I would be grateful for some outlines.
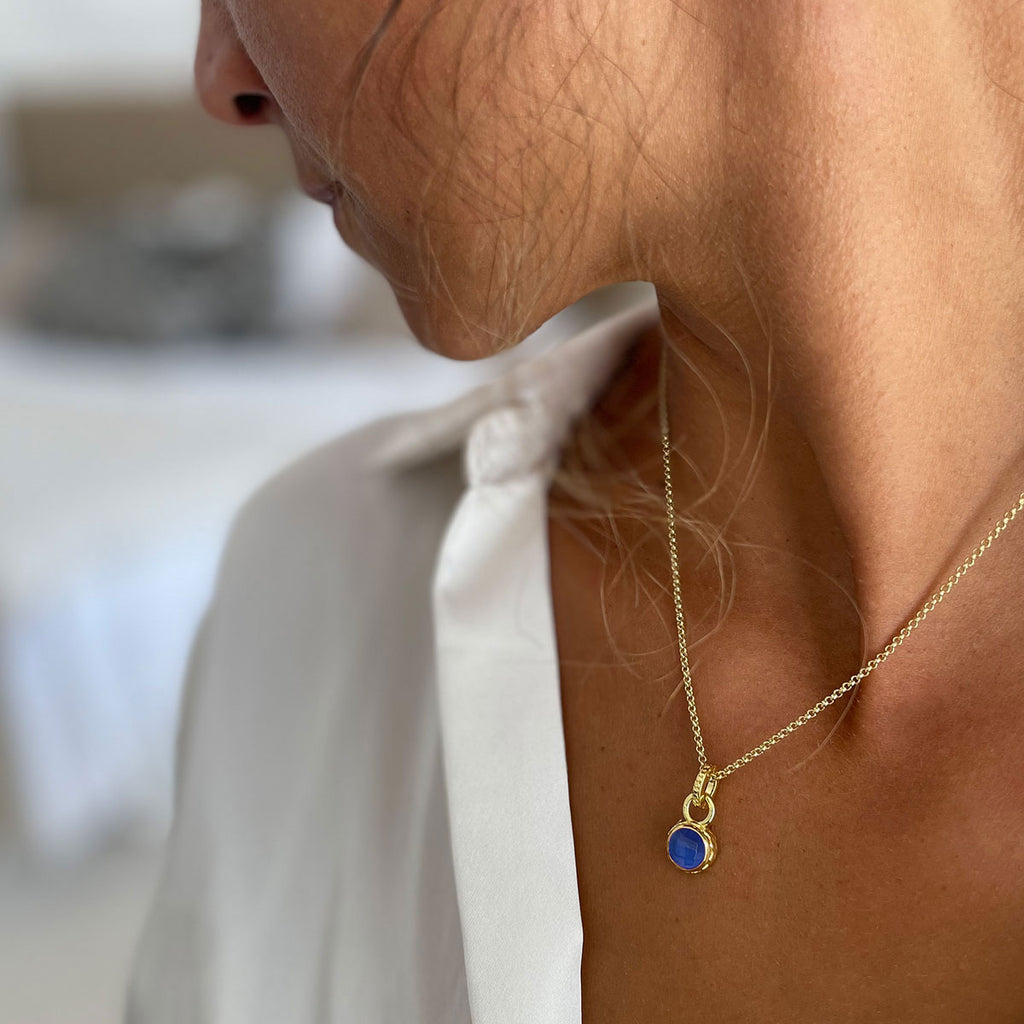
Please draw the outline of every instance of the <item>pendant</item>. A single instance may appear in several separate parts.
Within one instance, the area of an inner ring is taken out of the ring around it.
[[[712,796],[717,786],[717,779],[713,776],[714,767],[709,765],[701,769],[696,778],[693,791],[684,799],[682,819],[670,829],[667,839],[667,849],[669,858],[674,865],[688,874],[696,874],[709,868],[717,856],[717,841],[708,826],[715,816],[715,807]],[[694,809],[704,811],[704,816],[699,818],[694,817]]]

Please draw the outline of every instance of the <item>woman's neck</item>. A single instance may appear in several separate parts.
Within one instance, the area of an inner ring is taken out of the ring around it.
[[[777,550],[836,579],[855,599],[864,618],[865,642],[877,649],[919,605],[938,579],[952,570],[1024,490],[1024,372],[997,352],[974,361],[954,358],[955,347],[938,344],[934,350],[895,342],[888,352],[853,343],[831,363],[817,362],[800,375],[794,356],[779,344],[775,354],[773,395],[757,365],[741,371],[701,344],[665,309],[662,328],[672,352],[684,355],[669,362],[669,405],[673,437],[684,458],[677,463],[684,503],[716,530],[723,526],[739,570],[766,571],[764,551]],[[751,547],[738,555],[737,543]]]
[[[969,551],[1024,488],[1024,160],[1024,103],[1005,91],[1012,83],[1005,49],[980,11],[938,17],[939,4],[906,9],[904,32],[893,32],[891,4],[876,24],[867,5],[844,5],[856,9],[818,22],[767,18],[759,33],[718,24],[719,35],[744,51],[719,62],[732,76],[721,88],[725,120],[709,132],[699,198],[678,192],[679,244],[648,254],[663,310],[663,327],[674,347],[698,364],[707,386],[722,393],[734,455],[750,422],[749,384],[754,384],[758,430],[772,404],[769,436],[749,498],[734,512],[733,529],[782,538],[797,555],[835,560],[822,545],[846,556],[870,646],[884,640],[918,604],[936,578]],[[677,362],[670,399],[680,444],[713,479],[718,461],[719,407]],[[750,451],[731,465],[721,493],[740,494],[750,466]],[[981,75],[983,46],[987,60],[1007,81]]]

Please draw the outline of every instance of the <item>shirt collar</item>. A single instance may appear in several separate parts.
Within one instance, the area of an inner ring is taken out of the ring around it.
[[[559,447],[572,421],[585,411],[640,331],[658,321],[657,303],[645,300],[535,357],[519,363],[507,373],[474,388],[447,404],[394,417],[394,425],[369,458],[372,465],[397,469],[415,465],[464,445],[464,466],[469,487],[499,482],[533,471],[547,472],[553,467]]]
[[[439,549],[433,581],[433,613],[439,719],[452,852],[471,1015],[474,1024],[571,1022],[580,1020],[582,932],[560,703],[558,653],[550,591],[545,513],[548,475],[566,430],[613,373],[625,350],[657,312],[647,304],[608,320],[449,405],[404,423],[387,448],[392,465],[421,458],[461,442],[468,485],[455,507]]]

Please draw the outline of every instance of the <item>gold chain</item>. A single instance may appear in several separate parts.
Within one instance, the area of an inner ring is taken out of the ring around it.
[[[790,723],[725,767],[719,768],[712,765],[707,758],[693,688],[687,646],[685,621],[683,612],[675,524],[675,510],[671,474],[671,443],[667,409],[666,360],[667,346],[663,346],[660,380],[660,403],[665,496],[673,593],[682,677],[686,694],[690,721],[701,770],[710,781],[717,782],[758,757],[803,725],[809,722],[847,693],[890,657],[924,621],[927,617],[1012,522],[1024,508],[1024,492],[981,542],[916,613],[873,658],[833,691]]]

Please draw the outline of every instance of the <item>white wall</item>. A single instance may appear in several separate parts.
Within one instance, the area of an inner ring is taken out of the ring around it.
[[[91,92],[111,90],[179,88],[190,83],[192,55],[199,19],[199,0],[0,0],[0,103],[13,93],[43,93],[85,89]]]

